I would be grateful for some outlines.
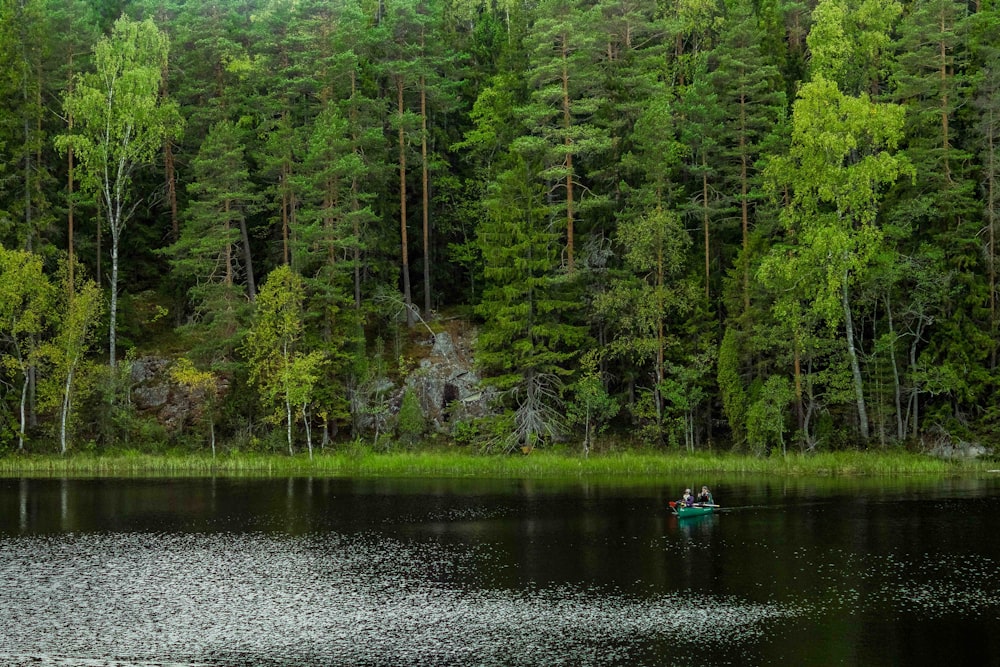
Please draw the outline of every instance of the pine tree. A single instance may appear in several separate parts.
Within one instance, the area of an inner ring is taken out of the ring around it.
[[[719,44],[710,54],[714,65],[710,76],[714,94],[722,119],[721,156],[724,166],[720,175],[727,200],[736,206],[740,222],[740,265],[743,312],[748,313],[750,306],[750,277],[752,261],[750,247],[751,224],[756,215],[756,206],[761,197],[761,162],[766,154],[779,152],[785,117],[786,102],[777,66],[769,63],[762,48],[763,35],[749,3],[741,2],[732,6],[726,18]]]
[[[957,111],[966,101],[968,50],[963,36],[967,28],[967,4],[951,0],[918,0],[900,23],[893,99],[907,108],[905,154],[917,170],[914,183],[900,183],[890,217],[895,225],[911,231],[911,240],[903,252],[913,255],[924,255],[941,279],[954,285],[947,298],[938,303],[941,310],[935,313],[927,347],[922,350],[920,365],[931,377],[913,376],[912,381],[931,388],[942,400],[923,414],[930,416],[937,409],[941,421],[958,422],[986,388],[991,343],[989,317],[988,270],[983,264],[980,238],[981,207],[970,168],[975,160],[965,144]],[[903,294],[916,294],[915,289],[903,287]]]
[[[666,400],[664,394],[668,386],[681,386],[675,374],[670,373],[669,348],[676,347],[679,332],[676,324],[690,311],[693,298],[688,284],[683,278],[687,250],[691,241],[676,212],[658,206],[645,214],[628,216],[620,221],[616,241],[621,250],[626,272],[622,277],[613,281],[609,290],[596,299],[596,307],[613,325],[613,336],[604,353],[607,357],[625,360],[643,371],[642,385],[650,396],[653,428],[647,435],[661,443],[666,430],[665,417]],[[632,412],[642,412],[634,404]]]
[[[215,363],[232,361],[238,333],[245,324],[245,304],[254,300],[256,290],[246,220],[260,205],[250,182],[242,138],[233,123],[221,122],[213,126],[191,165],[194,179],[188,186],[190,201],[186,210],[180,239],[168,250],[174,273],[186,285],[191,285],[188,293],[195,313],[196,329],[201,331],[202,353]]]
[[[600,38],[600,13],[594,6],[580,0],[544,0],[538,7],[536,21],[526,41],[530,50],[529,80],[532,87],[531,103],[522,110],[526,140],[544,146],[544,167],[540,174],[555,209],[565,220],[565,267],[572,274],[575,262],[578,219],[589,210],[603,206],[608,197],[607,193],[590,191],[586,200],[579,193],[586,190],[587,160],[596,161],[610,149],[610,139],[606,130],[590,119],[607,102],[601,95],[598,69],[604,44]]]

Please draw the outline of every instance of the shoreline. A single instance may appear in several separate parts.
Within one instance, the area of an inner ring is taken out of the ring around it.
[[[83,476],[106,477],[141,475],[303,475],[333,477],[583,477],[650,476],[686,473],[773,474],[783,476],[861,476],[870,477],[908,475],[961,476],[973,474],[991,476],[1000,474],[996,460],[946,460],[908,452],[851,451],[809,454],[792,453],[764,458],[729,453],[645,452],[630,451],[594,454],[586,458],[571,452],[535,452],[528,455],[484,455],[460,451],[430,451],[381,453],[349,451],[315,453],[311,460],[306,452],[293,455],[229,453],[213,458],[209,455],[186,453],[147,454],[130,451],[98,455],[78,453],[67,456],[10,454],[0,457],[0,476]]]

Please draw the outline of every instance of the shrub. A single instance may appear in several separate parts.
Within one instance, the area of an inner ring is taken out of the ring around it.
[[[413,389],[407,389],[403,396],[397,423],[397,435],[403,444],[413,445],[423,436],[426,430],[426,420],[421,407],[419,399]]]

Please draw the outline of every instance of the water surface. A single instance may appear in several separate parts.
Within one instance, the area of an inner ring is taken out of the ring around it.
[[[0,479],[0,665],[754,665],[934,665],[945,663],[1000,664],[1000,483],[996,479],[871,481],[728,477],[702,480],[664,479],[626,484],[572,480],[115,479],[89,480]],[[664,508],[682,489],[705,481],[729,510],[715,516],[677,521]]]

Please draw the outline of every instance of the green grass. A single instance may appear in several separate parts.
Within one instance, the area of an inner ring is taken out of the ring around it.
[[[761,458],[723,453],[651,453],[631,452],[594,455],[588,458],[573,454],[536,451],[529,455],[489,456],[451,451],[407,452],[383,454],[361,450],[317,455],[311,460],[305,453],[297,456],[238,453],[213,457],[199,454],[176,454],[152,455],[129,451],[102,455],[77,454],[66,457],[51,455],[10,455],[0,458],[0,475],[64,476],[201,475],[288,475],[414,477],[578,477],[649,476],[690,473],[770,474],[787,476],[822,475],[844,476],[947,475],[982,473],[1000,466],[995,462],[973,461],[952,462],[906,452],[845,452],[808,455],[794,454]]]

